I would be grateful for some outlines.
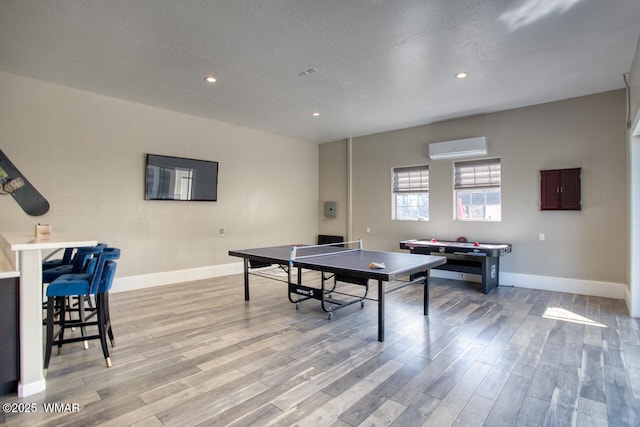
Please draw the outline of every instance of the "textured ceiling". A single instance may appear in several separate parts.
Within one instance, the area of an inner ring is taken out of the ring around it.
[[[325,142],[428,123],[445,119],[559,100],[623,87],[623,73],[628,72],[640,34],[640,0],[623,0],[216,0],[0,0],[0,70],[98,93],[310,141]],[[212,73],[219,81],[208,86],[202,78]],[[461,81],[453,77],[457,71],[468,71],[469,77]],[[305,69],[315,71],[299,77]],[[311,117],[313,111],[321,112],[319,117]]]

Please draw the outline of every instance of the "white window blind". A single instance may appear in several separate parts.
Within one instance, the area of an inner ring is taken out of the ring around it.
[[[501,174],[500,159],[488,159],[468,161],[459,162],[455,162],[454,167],[454,188],[457,190],[463,189],[482,188],[500,187],[501,183]]]
[[[428,165],[423,166],[403,167],[393,169],[393,193],[405,193],[428,192],[429,188],[429,182]]]

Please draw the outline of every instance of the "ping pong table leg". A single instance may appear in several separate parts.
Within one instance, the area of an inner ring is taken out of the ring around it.
[[[244,264],[244,298],[246,302],[250,299],[249,290],[249,262],[248,258],[243,258]]]
[[[423,288],[424,286],[423,297],[423,312],[424,316],[428,316],[429,306],[429,284],[428,286],[429,278],[429,270],[424,271],[424,281]]]
[[[385,292],[384,282],[380,278],[378,281],[378,342],[384,342],[384,328]]]

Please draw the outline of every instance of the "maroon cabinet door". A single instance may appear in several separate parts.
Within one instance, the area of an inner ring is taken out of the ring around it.
[[[581,210],[581,187],[580,182],[581,168],[574,168],[572,169],[544,170],[540,171],[541,177],[541,210]]]

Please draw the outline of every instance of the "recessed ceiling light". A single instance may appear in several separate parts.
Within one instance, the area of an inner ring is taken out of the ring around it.
[[[205,81],[209,83],[214,83],[216,82],[216,78],[214,76],[210,75],[204,78]]]
[[[313,117],[317,117],[321,115],[320,114],[319,112],[313,112],[312,115]]]
[[[469,76],[467,72],[459,72],[455,74],[455,77],[459,79],[463,79]]]

